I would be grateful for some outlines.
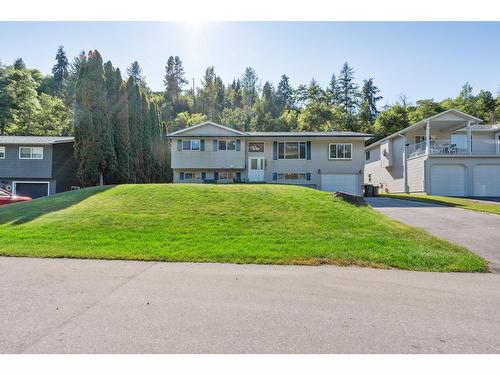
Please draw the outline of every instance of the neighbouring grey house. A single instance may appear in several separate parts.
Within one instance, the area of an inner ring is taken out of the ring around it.
[[[396,193],[422,193],[446,196],[500,196],[500,124],[492,125],[481,125],[482,120],[457,110],[451,109],[423,120],[389,136],[365,148],[365,183],[377,185],[385,192]]]
[[[36,198],[77,188],[79,184],[76,174],[78,165],[74,157],[74,139],[69,137],[23,136],[0,136],[0,187],[9,190],[18,195],[24,195]]]
[[[227,183],[238,182],[291,184],[308,186],[327,191],[342,191],[358,195],[362,193],[365,142],[371,135],[352,132],[335,131],[329,132],[245,132],[208,121],[168,134],[171,144],[171,163],[175,183],[195,183],[208,182]]]

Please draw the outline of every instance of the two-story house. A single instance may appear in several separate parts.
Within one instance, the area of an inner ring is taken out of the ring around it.
[[[397,193],[422,193],[446,196],[500,196],[500,125],[481,125],[482,120],[457,110],[451,109],[423,120],[370,145],[365,148],[365,183],[379,185],[384,192]]]
[[[76,173],[78,165],[74,157],[73,145],[75,140],[71,137],[5,136],[0,136],[0,187],[9,190],[18,195],[24,195],[36,198],[68,190],[79,185]]]
[[[304,185],[327,191],[340,191],[361,195],[363,181],[364,151],[365,141],[371,137],[367,134],[337,131],[327,132],[245,132],[211,122],[206,122],[168,134],[171,144],[171,163],[175,183],[187,182],[192,183],[210,182],[225,183],[239,182],[262,183],[274,183]]]

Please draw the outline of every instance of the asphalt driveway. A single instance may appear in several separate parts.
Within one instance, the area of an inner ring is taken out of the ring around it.
[[[170,263],[57,259],[0,258],[0,352],[5,353],[496,353],[500,352],[500,274],[431,273],[330,266],[277,266]]]
[[[436,236],[461,245],[478,254],[489,261],[493,270],[500,272],[500,215],[483,213],[457,208],[407,200],[379,197],[381,198],[366,198],[367,202],[374,208],[392,218],[407,224],[424,229]]]

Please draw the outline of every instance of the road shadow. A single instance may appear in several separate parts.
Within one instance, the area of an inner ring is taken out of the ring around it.
[[[39,198],[33,201],[16,203],[8,205],[0,206],[0,225],[4,224],[19,225],[29,222],[43,215],[65,209],[81,202],[93,196],[101,193],[114,187],[114,185],[108,185],[110,186],[91,187],[78,190],[55,194],[47,197]]]
[[[407,198],[404,199],[388,197],[378,197],[374,198],[365,198],[365,200],[368,204],[374,208],[418,208],[441,207],[460,207],[460,205],[454,204],[444,204],[437,201],[429,200],[428,202],[424,202]]]

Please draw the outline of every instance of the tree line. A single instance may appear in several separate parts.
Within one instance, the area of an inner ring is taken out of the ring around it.
[[[374,134],[374,141],[422,119],[450,108],[456,108],[493,124],[500,118],[500,97],[484,90],[475,95],[472,88],[467,82],[456,97],[442,100],[424,99],[411,103],[402,95],[395,104],[381,106],[382,97],[373,77],[357,81],[354,69],[347,62],[332,76],[327,87],[321,87],[314,78],[306,84],[292,86],[287,75],[283,74],[276,85],[269,81],[262,82],[253,68],[247,66],[242,75],[225,84],[213,66],[208,67],[198,85],[187,80],[181,57],[171,56],[166,60],[162,91],[153,92],[148,86],[139,64],[136,60],[127,69],[125,78],[109,61],[104,63],[98,51],[83,52],[69,61],[62,45],[56,53],[52,74],[44,76],[38,70],[27,68],[21,57],[8,67],[0,63],[0,134],[25,135],[75,135],[75,154],[80,164],[78,175],[84,184],[170,181],[171,177],[168,145],[165,134],[207,120],[211,120],[243,131],[317,131],[348,130]]]
[[[123,81],[120,70],[109,61],[104,64],[101,56],[96,49],[81,57],[75,89],[74,112],[75,156],[79,163],[78,176],[83,183],[89,185],[98,183],[135,183],[162,182],[169,180],[169,155],[168,146],[157,105],[141,87],[140,71],[130,71],[128,81]]]
[[[114,67],[110,61],[104,63],[98,51],[82,52],[70,63],[67,58],[62,45],[57,52],[52,74],[44,77],[37,69],[28,69],[20,57],[10,66],[0,65],[0,134],[13,135],[75,135],[75,157],[79,164],[77,174],[83,185],[130,183],[163,182],[171,180],[168,144],[166,138],[165,124],[161,119],[161,114],[152,94],[146,86],[137,62],[132,63],[128,71],[128,80],[123,80],[120,70]]]

